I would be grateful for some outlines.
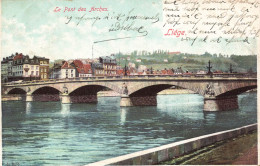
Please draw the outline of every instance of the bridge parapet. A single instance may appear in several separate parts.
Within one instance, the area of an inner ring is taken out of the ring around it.
[[[14,82],[4,83],[1,85],[6,86],[22,85],[37,84],[41,84],[46,83],[52,84],[50,83],[67,82],[87,81],[108,81],[127,80],[158,80],[162,79],[175,80],[202,80],[206,81],[223,80],[241,80],[239,79],[246,80],[256,80],[256,77],[252,76],[239,76],[235,75],[233,76],[217,75],[213,77],[211,77],[208,75],[131,75],[129,76],[109,76],[89,77],[78,77],[74,78],[58,79],[40,80],[28,81]]]

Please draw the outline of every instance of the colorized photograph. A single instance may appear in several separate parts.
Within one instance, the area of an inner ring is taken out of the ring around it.
[[[1,0],[1,98],[2,130],[2,166],[29,166],[94,165],[98,166],[107,165],[258,165],[257,96],[257,63],[259,54],[260,16],[260,3],[256,0],[233,0],[229,1],[217,0],[95,0]]]

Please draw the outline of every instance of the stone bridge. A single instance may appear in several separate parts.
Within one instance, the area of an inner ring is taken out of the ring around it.
[[[97,92],[106,89],[113,90],[121,95],[121,99],[120,106],[146,106],[157,105],[157,101],[156,97],[158,92],[169,88],[175,86],[191,90],[203,96],[204,96],[204,111],[214,111],[229,110],[238,108],[238,102],[237,95],[257,87],[257,78],[231,77],[224,78],[223,76],[210,78],[210,77],[205,75],[201,76],[185,76],[130,76],[122,77],[116,76],[112,77],[93,77],[64,79],[56,80],[36,81],[32,81],[16,83],[7,83],[2,85],[2,91],[3,95],[16,94],[22,95],[25,101],[60,101],[63,103],[90,103],[97,102]]]

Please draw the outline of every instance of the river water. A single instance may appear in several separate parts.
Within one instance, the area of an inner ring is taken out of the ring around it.
[[[208,113],[203,112],[203,97],[196,94],[166,95],[157,95],[158,105],[149,107],[137,107],[119,108],[120,97],[100,97],[97,104],[62,104],[59,102],[30,102],[14,101],[2,102],[2,121],[3,165],[14,163],[18,165],[82,165],[154,147],[198,136],[243,126],[257,122],[257,97],[256,93],[245,93],[238,96],[239,104],[239,109],[231,111]]]

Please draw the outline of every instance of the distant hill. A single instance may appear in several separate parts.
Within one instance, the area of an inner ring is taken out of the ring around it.
[[[119,53],[114,55],[117,60],[118,64],[119,64],[123,67],[130,62],[136,64],[136,66],[145,65],[150,68],[151,67],[154,69],[174,68],[181,67],[185,70],[187,70],[191,72],[195,72],[199,70],[205,70],[209,60],[212,62],[213,71],[220,70],[225,72],[229,71],[230,66],[231,64],[234,72],[246,72],[250,70],[257,72],[257,55],[240,56],[242,55],[233,55],[211,54],[207,52],[201,55],[184,53],[170,54],[168,51],[158,50],[151,53],[151,52],[144,51],[140,52],[134,51],[132,53],[128,54]],[[141,60],[141,62],[136,62],[137,58]]]

